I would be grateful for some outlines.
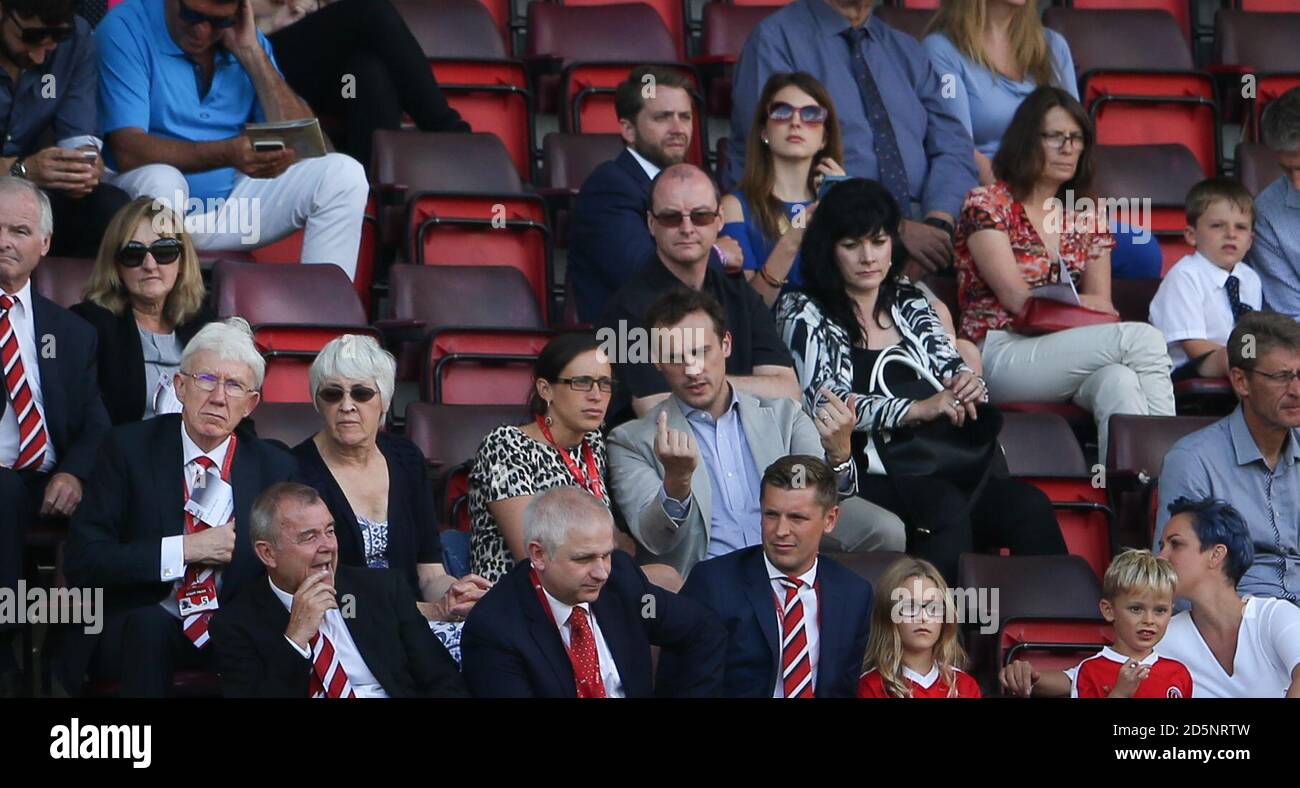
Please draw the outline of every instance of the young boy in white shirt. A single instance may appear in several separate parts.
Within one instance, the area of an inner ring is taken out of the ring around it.
[[[1254,209],[1252,196],[1236,179],[1212,178],[1196,184],[1187,195],[1185,238],[1196,250],[1178,261],[1164,278],[1150,306],[1150,322],[1164,333],[1174,368],[1172,376],[1175,381],[1197,377],[1226,378],[1228,367],[1226,344],[1233,327],[1242,314],[1262,307],[1262,291],[1259,276],[1243,261],[1253,241]]]

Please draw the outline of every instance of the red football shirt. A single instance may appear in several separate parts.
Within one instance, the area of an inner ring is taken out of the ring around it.
[[[1117,684],[1120,669],[1130,659],[1107,646],[1099,653],[1086,659],[1068,673],[1073,681],[1071,696],[1085,698],[1106,698]],[[1153,652],[1140,663],[1152,666],[1149,675],[1138,686],[1132,697],[1139,698],[1191,698],[1193,686],[1191,675],[1182,662],[1159,656]]]
[[[949,687],[941,678],[939,669],[936,664],[928,674],[922,675],[904,666],[904,677],[910,686],[913,698],[947,698]],[[882,698],[893,697],[886,692],[879,670],[874,669],[860,676],[857,695],[860,698]],[[957,698],[980,698],[981,694],[978,684],[972,677],[963,671],[956,670]]]

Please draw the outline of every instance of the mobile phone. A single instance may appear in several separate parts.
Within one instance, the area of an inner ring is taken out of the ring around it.
[[[99,157],[99,152],[96,150],[83,150],[79,152],[81,156],[87,163],[94,163]]]
[[[817,200],[820,201],[830,189],[837,183],[844,181],[849,180],[851,176],[845,175],[825,175],[823,178],[818,189]]]
[[[255,152],[272,152],[284,150],[285,146],[284,142],[280,140],[254,140],[253,145]]]

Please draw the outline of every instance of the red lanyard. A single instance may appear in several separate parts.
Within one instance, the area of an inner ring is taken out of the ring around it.
[[[554,613],[536,571],[530,567],[529,573],[530,579],[542,607],[553,624],[558,629],[560,624],[556,621]],[[574,672],[578,698],[590,697],[586,692],[586,687],[576,680],[578,676],[578,666],[570,646],[565,645],[565,650]],[[603,698],[604,693],[603,678],[597,669],[596,682]],[[592,633],[594,638],[594,627]],[[560,640],[563,646],[563,639]]]
[[[551,447],[555,449],[562,459],[572,477],[578,484],[603,502],[607,500],[596,461],[590,443],[584,438],[582,442],[582,451],[586,472],[585,476],[567,451],[556,444],[550,429],[546,423],[544,417],[539,415],[535,419],[543,436]]]
[[[228,482],[230,477],[230,470],[237,444],[237,437],[232,433],[230,437],[225,456],[221,468],[221,479]],[[191,493],[188,475],[184,475],[183,480],[185,496],[188,503]],[[187,525],[194,519],[187,511],[185,514]]]

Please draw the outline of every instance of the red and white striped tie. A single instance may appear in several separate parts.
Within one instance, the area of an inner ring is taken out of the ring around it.
[[[814,696],[812,681],[811,664],[804,618],[804,607],[798,593],[804,582],[796,578],[780,577],[779,581],[785,588],[786,592],[782,610],[782,677],[783,695],[787,698],[810,698]]]
[[[351,686],[344,668],[330,639],[319,632],[310,641],[313,657],[313,671],[309,683],[310,697],[315,698],[356,698],[355,693]]]
[[[183,632],[197,648],[202,649],[207,645],[209,639],[208,626],[212,615],[211,611],[203,611],[184,617],[182,624]],[[195,564],[188,564],[183,580],[177,591],[178,600],[187,590],[197,584],[208,582],[212,578],[213,590],[215,594],[215,577],[219,570],[215,566]],[[199,486],[209,470],[216,467],[214,462],[206,455],[201,455],[191,462],[200,466],[199,481],[187,488],[187,503],[194,487]],[[186,535],[200,532],[208,529],[209,525],[196,518],[187,511],[184,515]]]
[[[0,293],[0,359],[3,365],[5,386],[19,426],[19,448],[13,470],[38,469],[44,461],[47,447],[47,435],[43,420],[36,406],[26,374],[10,312],[17,300],[8,294]]]

